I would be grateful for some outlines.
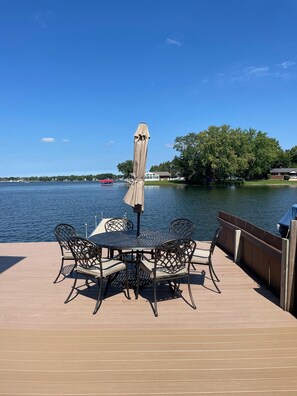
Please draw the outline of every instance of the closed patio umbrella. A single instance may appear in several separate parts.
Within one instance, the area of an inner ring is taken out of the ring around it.
[[[145,171],[147,155],[147,151],[148,141],[150,137],[147,124],[145,123],[140,123],[134,135],[134,149],[133,172],[133,180],[124,198],[124,202],[131,206],[137,214],[137,236],[141,235],[140,234],[140,215],[144,210],[144,183]]]

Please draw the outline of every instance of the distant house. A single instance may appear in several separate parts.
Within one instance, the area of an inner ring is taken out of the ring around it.
[[[296,179],[297,177],[297,168],[274,168],[270,170],[271,179],[274,179],[283,180],[285,176],[290,176],[291,179]]]
[[[145,175],[145,181],[153,181],[166,180],[170,180],[171,177],[170,172],[164,171],[157,172],[157,171],[155,172],[146,172]]]
[[[146,172],[145,175],[145,181],[158,181],[160,180],[160,176],[155,172]]]

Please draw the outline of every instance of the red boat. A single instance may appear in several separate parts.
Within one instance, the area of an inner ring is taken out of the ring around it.
[[[104,180],[100,180],[98,181],[102,184],[100,185],[111,185],[115,182],[114,181],[113,179],[102,179]]]

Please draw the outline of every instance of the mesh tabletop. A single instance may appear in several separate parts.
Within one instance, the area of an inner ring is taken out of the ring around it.
[[[120,231],[103,233],[95,235],[89,238],[93,242],[99,246],[111,249],[118,250],[124,250],[129,249],[133,250],[152,249],[158,246],[164,242],[170,240],[176,239],[178,236],[173,233],[158,231],[142,231],[139,237],[136,236],[136,231]]]

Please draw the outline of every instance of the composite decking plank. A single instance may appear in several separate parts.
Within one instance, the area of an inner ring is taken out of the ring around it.
[[[22,382],[15,381],[10,387],[4,386],[7,384],[1,384],[2,394],[17,395],[37,395],[41,396],[50,395],[114,395],[163,395],[212,394],[225,394],[238,392],[239,394],[244,392],[257,393],[262,394],[262,392],[280,394],[280,392],[288,391],[297,392],[297,384],[296,380],[291,378],[277,379],[266,378],[258,379],[246,379],[240,380],[236,379],[212,380],[202,380],[198,378],[195,380],[190,380],[186,379],[179,381],[173,379],[169,381],[152,381],[148,380],[138,381],[117,381],[116,379],[111,382],[99,382],[94,377],[92,381],[82,382],[64,381],[62,376],[54,382],[48,381],[26,381]]]
[[[24,356],[19,360],[0,360],[0,371],[4,373],[11,372],[31,371],[32,372],[47,371],[52,372],[59,370],[70,372],[75,372],[78,370],[83,373],[105,371],[109,372],[113,371],[115,372],[124,370],[127,371],[142,371],[159,370],[163,372],[166,370],[197,371],[201,370],[206,371],[224,370],[228,373],[228,370],[262,370],[266,369],[273,370],[277,369],[284,370],[291,368],[296,370],[297,364],[297,356],[274,357],[273,362],[270,357],[262,358],[242,358],[238,356],[227,359],[214,357],[211,359],[183,359],[179,357],[177,352],[177,356],[170,359],[147,359],[144,354],[141,359],[126,358],[109,360],[99,360],[94,357],[91,359],[86,356],[73,359],[69,356],[67,360],[64,355],[63,359],[56,359],[52,360],[46,359],[42,360]]]

